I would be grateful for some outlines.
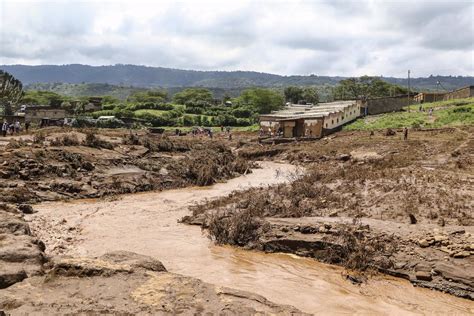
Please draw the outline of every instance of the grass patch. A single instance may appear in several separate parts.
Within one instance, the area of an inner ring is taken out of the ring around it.
[[[392,128],[399,128],[408,127],[415,128],[419,127],[430,128],[453,127],[460,126],[470,126],[474,125],[474,98],[461,100],[464,104],[456,101],[455,105],[451,100],[450,106],[446,105],[448,101],[438,102],[424,105],[425,109],[427,105],[432,107],[434,110],[431,117],[427,111],[421,112],[418,111],[389,113],[375,116],[369,116],[361,118],[343,128],[346,130],[372,130]]]

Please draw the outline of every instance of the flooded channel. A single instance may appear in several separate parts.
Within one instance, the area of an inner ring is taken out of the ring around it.
[[[34,207],[39,212],[28,217],[34,232],[45,242],[50,253],[78,256],[97,256],[113,250],[126,250],[155,257],[163,262],[168,271],[198,278],[210,283],[257,293],[277,303],[292,305],[304,311],[316,314],[386,314],[390,315],[411,314],[465,314],[474,313],[474,304],[470,301],[461,299],[438,292],[414,287],[407,281],[383,276],[374,277],[366,284],[359,286],[344,280],[341,268],[319,263],[313,260],[284,254],[269,254],[213,245],[201,232],[199,227],[180,224],[176,221],[189,213],[188,207],[207,198],[223,197],[235,190],[253,186],[262,186],[287,181],[289,175],[295,173],[295,166],[266,162],[252,173],[226,182],[203,188],[191,188],[120,196],[117,200],[97,200],[43,203]],[[67,247],[61,246],[66,239]]]

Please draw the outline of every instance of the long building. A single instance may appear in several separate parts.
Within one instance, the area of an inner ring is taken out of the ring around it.
[[[313,137],[318,138],[324,136],[341,129],[343,125],[354,120],[360,116],[360,105],[355,101],[337,101],[339,102],[322,103],[315,105],[290,105],[279,111],[272,112],[272,113],[260,116],[260,125],[263,132],[269,135],[281,135],[286,138],[299,137]]]

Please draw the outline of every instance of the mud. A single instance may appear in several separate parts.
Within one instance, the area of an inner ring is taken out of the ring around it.
[[[240,149],[240,155],[261,157],[268,153],[268,159],[287,159],[305,167],[307,172],[290,184],[284,184],[264,189],[251,189],[193,207],[193,216],[184,219],[187,223],[203,225],[217,242],[263,250],[269,252],[286,252],[362,270],[376,270],[407,279],[417,285],[435,289],[470,299],[474,299],[474,255],[473,246],[474,172],[474,145],[472,128],[412,131],[408,142],[396,136],[388,136],[382,131],[372,136],[361,132],[339,133],[320,141],[295,144],[247,146]],[[242,226],[242,217],[253,225]],[[348,248],[348,240],[354,244]],[[258,231],[258,236],[249,234]]]
[[[245,172],[251,172],[251,166],[244,159],[236,157],[224,143],[202,139],[169,139],[165,137],[144,134],[139,137],[123,131],[112,137],[103,131],[60,131],[53,129],[17,137],[9,138],[0,149],[0,202],[17,203],[36,203],[42,201],[49,201],[84,198],[93,198],[121,194],[183,187],[191,185],[207,185],[233,177]]]
[[[18,314],[58,315],[69,314],[169,315],[174,314],[192,315],[201,314],[268,315],[305,315],[294,307],[275,304],[258,295],[223,287],[217,287],[194,278],[186,277],[168,272],[158,260],[134,253],[121,251],[109,253],[94,259],[87,258],[61,259],[52,263],[52,267],[44,277],[35,276],[0,292],[0,309],[7,313]]]
[[[197,203],[227,195],[236,190],[243,190],[251,186],[267,186],[291,179],[296,170],[293,166],[268,162],[250,174],[208,187],[172,190],[156,193],[145,193],[121,196],[119,200],[99,201],[46,202],[35,206],[36,213],[27,216],[34,230],[47,245],[47,253],[51,255],[70,255],[74,257],[92,257],[116,250],[127,250],[146,254],[159,259],[169,272],[197,278],[204,282],[259,294],[278,304],[291,305],[303,311],[318,314],[352,313],[403,314],[443,314],[456,312],[464,315],[473,311],[471,302],[440,293],[413,287],[409,282],[398,279],[376,276],[363,285],[355,285],[345,279],[343,269],[319,263],[311,259],[282,254],[267,254],[214,245],[203,236],[199,227],[179,224],[177,220],[190,213],[189,207]]]

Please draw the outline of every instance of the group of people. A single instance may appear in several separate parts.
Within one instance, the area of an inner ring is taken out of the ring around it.
[[[205,128],[200,127],[196,128],[193,128],[191,132],[191,133],[193,137],[198,136],[207,136],[212,139],[214,135],[214,134],[211,128]],[[232,136],[230,127],[226,127],[222,126],[220,128],[222,133],[226,134],[229,140],[231,140]],[[176,129],[175,131],[175,135],[180,136],[178,135],[183,135],[180,129]]]
[[[429,108],[428,112],[429,116],[432,116],[433,112],[433,108]],[[425,110],[421,104],[419,107],[419,112],[425,112]]]
[[[18,120],[15,122],[9,123],[5,120],[4,120],[1,126],[2,136],[5,137],[9,134],[11,135],[18,134],[21,132],[22,128],[21,124]],[[29,124],[27,121],[25,124],[25,130],[28,131],[29,125]]]

